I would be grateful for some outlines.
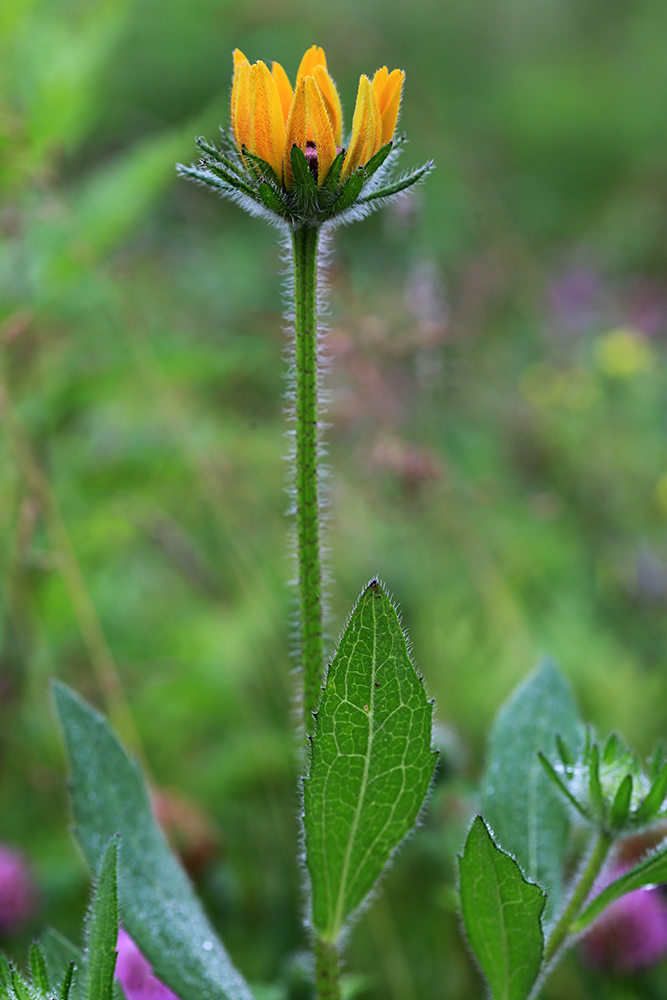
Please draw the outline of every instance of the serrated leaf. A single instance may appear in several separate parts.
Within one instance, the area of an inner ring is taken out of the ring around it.
[[[538,976],[542,959],[544,943],[541,923],[546,897],[540,887],[526,879],[516,861],[496,845],[482,817],[478,816],[473,822],[466,841],[463,854],[459,858],[459,884],[463,919],[467,936],[480,968],[489,984],[494,1000],[525,1000]]]
[[[629,871],[606,887],[581,913],[572,927],[572,933],[579,933],[587,928],[606,907],[619,898],[632,891],[651,885],[657,885],[667,882],[667,847],[650,855]]]
[[[306,861],[312,885],[312,921],[322,940],[335,942],[346,920],[356,911],[371,890],[394,850],[414,826],[431,781],[437,757],[431,749],[432,706],[412,663],[397,612],[376,580],[362,592],[347,624],[327,676],[312,742],[308,777],[304,783],[304,816]]]
[[[117,957],[116,944],[118,937],[118,903],[117,884],[118,842],[115,836],[110,842],[104,854],[87,920],[87,966],[85,992],[85,1000],[112,1000],[113,986],[113,976]]]
[[[583,741],[582,728],[569,686],[552,661],[544,661],[511,696],[499,712],[491,731],[488,762],[482,785],[482,812],[502,848],[515,857],[528,877],[548,890],[547,915],[557,909],[562,892],[563,866],[570,820],[568,808],[554,787],[538,758],[538,750],[548,757],[555,748],[556,733],[575,754]]]
[[[152,965],[156,975],[184,1000],[253,1000],[249,988],[234,966],[204,913],[187,877],[166,843],[165,837],[153,817],[147,792],[138,764],[130,759],[102,717],[61,683],[54,684],[56,706],[64,733],[70,761],[73,806],[77,837],[91,868],[96,869],[110,837],[120,832],[120,907],[124,926]]]
[[[32,982],[33,984],[40,992],[45,994],[49,992],[49,980],[45,958],[38,944],[34,941],[29,948],[29,960]]]

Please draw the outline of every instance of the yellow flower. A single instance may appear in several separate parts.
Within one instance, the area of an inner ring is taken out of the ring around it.
[[[312,46],[305,54],[299,67],[294,91],[283,67],[274,61],[271,72],[261,60],[251,65],[239,50],[234,51],[234,72],[231,100],[231,124],[237,147],[259,157],[269,164],[286,189],[294,185],[290,152],[295,144],[303,151],[317,177],[318,187],[322,185],[336,156],[341,152],[343,123],[342,110],[336,87],[327,69],[325,53],[321,47]],[[391,73],[384,67],[375,74],[372,83],[367,76],[361,76],[352,127],[351,139],[342,164],[340,180],[344,181],[392,139],[398,117],[404,74],[400,69]]]

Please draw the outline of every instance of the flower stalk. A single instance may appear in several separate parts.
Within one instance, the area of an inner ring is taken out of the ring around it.
[[[299,632],[302,674],[302,716],[305,733],[311,734],[319,697],[324,665],[321,549],[320,536],[319,459],[319,398],[317,315],[317,258],[319,231],[317,226],[304,226],[292,232],[294,275],[294,330],[295,338],[294,361],[295,401],[295,502],[299,615]]]

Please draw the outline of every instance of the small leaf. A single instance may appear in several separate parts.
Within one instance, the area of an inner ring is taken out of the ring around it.
[[[111,836],[117,832],[121,834],[120,865],[122,876],[119,887],[123,924],[153,967],[155,974],[183,1000],[253,1000],[249,988],[235,968],[207,918],[184,872],[168,847],[163,834],[153,817],[147,792],[138,764],[130,760],[103,718],[64,685],[54,683],[56,706],[64,733],[70,762],[72,798],[77,837],[91,868],[96,869]]]
[[[341,170],[346,151],[342,150],[335,158],[319,191],[318,199],[321,207],[327,207],[337,194]]]
[[[356,202],[364,184],[364,176],[363,171],[361,168],[345,182],[338,195],[331,205],[330,210],[332,214],[337,215],[341,213],[351,206]]]
[[[558,754],[562,763],[565,768],[572,768],[574,764],[574,759],[563,739],[560,733],[556,733],[555,740]]]
[[[623,743],[619,735],[615,732],[610,734],[604,748],[602,756],[602,761],[606,766],[614,763],[618,754],[623,748]]]
[[[5,989],[10,985],[12,977],[11,972],[11,967],[5,955],[0,951],[0,987],[4,987]]]
[[[62,983],[59,994],[59,1000],[68,1000],[75,970],[76,968],[74,961],[71,961],[68,966],[63,977]]]
[[[294,182],[294,187],[290,192],[294,196],[298,206],[302,210],[309,210],[316,204],[318,191],[315,179],[311,171],[303,151],[298,145],[294,144],[291,150],[290,156]]]
[[[436,755],[431,749],[432,706],[412,663],[397,612],[376,580],[363,591],[348,621],[329,671],[317,716],[308,776],[304,783],[304,814],[306,861],[312,887],[312,921],[322,940],[335,943],[346,920],[355,912],[368,895],[394,851],[415,824],[435,769]]]
[[[572,932],[577,934],[584,930],[612,903],[617,899],[630,892],[651,885],[657,885],[667,882],[667,847],[663,847],[647,857],[637,865],[605,888],[581,913],[572,927]]]
[[[539,750],[537,756],[547,775],[562,795],[564,795],[567,799],[577,810],[581,814],[583,818],[588,819],[587,813],[573,794],[566,783],[557,772],[546,756]]]
[[[657,774],[649,791],[645,798],[635,812],[634,819],[637,824],[644,822],[648,822],[655,818],[661,809],[667,794],[667,763],[665,763],[662,768]]]
[[[434,168],[434,161],[428,161],[427,163],[411,172],[402,178],[395,182],[377,190],[359,199],[358,204],[362,204],[369,203],[377,199],[388,198],[403,191],[416,183]]]
[[[478,816],[473,822],[465,844],[463,855],[459,856],[459,882],[463,920],[469,942],[481,969],[489,984],[494,1000],[525,1000],[538,976],[542,959],[544,943],[541,923],[546,897],[539,887],[526,879],[516,861],[496,845],[482,817]]]
[[[621,782],[618,788],[611,808],[610,817],[610,824],[612,829],[617,830],[621,830],[625,825],[629,815],[633,784],[632,775],[627,774]]]
[[[649,777],[651,782],[654,782],[663,768],[667,759],[667,753],[664,742],[663,740],[659,740],[652,755]]]
[[[365,180],[369,180],[382,165],[394,148],[391,141],[379,149],[377,153],[373,156],[363,168]]]
[[[272,185],[275,189],[280,190],[281,185],[272,166],[267,162],[255,154],[249,152],[244,145],[242,149],[242,154],[255,168],[259,176],[266,182]]]
[[[49,980],[45,958],[38,944],[34,942],[30,945],[29,954],[29,959],[32,981],[33,984],[40,992],[45,994],[49,992]]]
[[[283,216],[289,213],[288,207],[271,185],[262,181],[259,185],[259,194],[266,207],[272,211]]]
[[[83,969],[85,962],[83,952],[55,929],[48,927],[42,933],[38,942],[45,958],[50,980],[54,982],[61,982],[67,973],[70,964],[74,963],[77,969]]]
[[[499,712],[491,732],[487,767],[482,783],[482,812],[502,847],[513,855],[531,880],[543,885],[548,890],[547,915],[558,907],[562,892],[563,864],[568,847],[567,838],[570,822],[569,809],[552,784],[555,777],[538,757],[538,750],[548,757],[555,745],[556,732],[577,754],[582,742],[582,728],[569,686],[555,665],[547,660],[542,663],[511,696]],[[566,782],[557,782],[568,795]]]
[[[600,777],[600,770],[599,747],[597,743],[593,743],[590,747],[588,758],[589,776],[589,797],[599,818],[605,819],[606,810]]]
[[[112,1000],[113,977],[117,954],[115,949],[118,936],[118,906],[117,883],[118,841],[114,836],[107,848],[101,866],[88,917],[87,930],[87,970],[85,990],[85,1000]]]

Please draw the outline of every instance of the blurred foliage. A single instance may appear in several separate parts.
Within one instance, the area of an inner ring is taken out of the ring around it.
[[[476,996],[479,981],[460,938],[453,894],[453,860],[473,811],[486,734],[499,703],[545,652],[557,659],[570,677],[584,713],[604,732],[617,727],[641,754],[667,729],[667,454],[664,441],[667,362],[665,37],[667,8],[660,0],[597,4],[587,0],[470,0],[317,4],[313,2],[127,0],[5,0],[0,8],[0,669],[0,838],[27,851],[42,889],[42,906],[32,925],[3,944],[17,957],[45,920],[74,937],[85,905],[87,874],[68,836],[61,747],[49,707],[48,680],[58,675],[108,711],[150,769],[164,816],[239,967],[270,996],[303,996],[301,877],[296,860],[298,755],[291,732],[290,565],[285,555],[284,358],[278,247],[263,225],[174,178],[173,161],[195,158],[193,136],[226,123],[232,49],[281,62],[293,74],[307,45],[323,44],[349,117],[359,75],[385,63],[407,69],[402,124],[410,138],[405,166],[434,157],[439,168],[425,187],[390,211],[336,236],[330,261],[331,454],[331,635],[337,634],[362,583],[378,572],[399,600],[442,727],[443,762],[424,825],[396,862],[382,893],[352,934],[349,968],[365,977],[366,996],[399,999]],[[623,982],[586,967],[574,953],[552,981],[548,997],[667,997],[667,964]]]

